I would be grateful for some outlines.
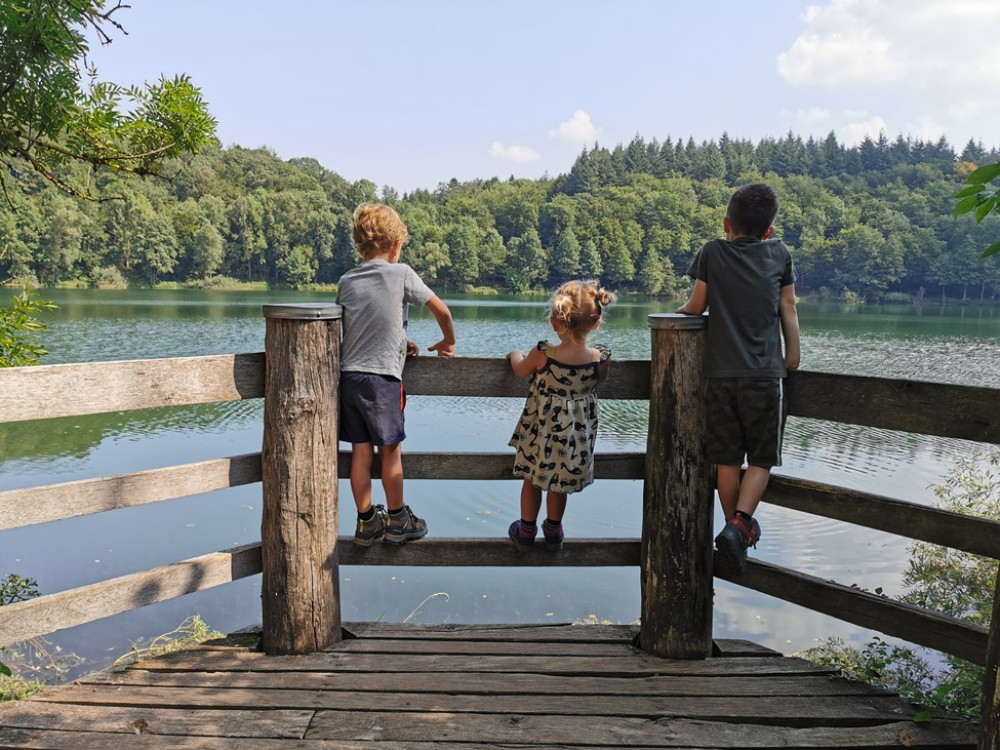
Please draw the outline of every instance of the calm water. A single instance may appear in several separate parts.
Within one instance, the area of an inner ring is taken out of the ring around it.
[[[342,567],[343,620],[486,623],[561,622],[592,618],[631,623],[639,617],[639,575],[634,569],[455,569]],[[173,501],[0,533],[0,571],[35,578],[46,594],[260,539],[260,484]],[[0,490],[116,474],[261,450],[262,404],[256,401],[0,426]],[[263,351],[262,303],[319,300],[318,295],[181,292],[87,291],[46,291],[60,309],[47,315],[46,364]],[[1000,383],[1000,308],[845,308],[800,304],[804,369],[991,386]],[[933,488],[948,475],[954,456],[968,453],[975,444],[791,419],[786,434],[785,465],[776,471],[924,503],[934,501]],[[755,556],[849,585],[897,593],[907,558],[905,539],[763,505],[758,515],[764,531]],[[211,627],[227,632],[260,622],[260,576],[53,635],[52,642],[89,657],[88,669],[101,668],[129,648],[130,642],[171,631],[189,614],[200,613]],[[714,635],[748,638],[788,654],[833,634],[860,645],[871,633],[723,582],[716,582]],[[408,401],[406,450],[504,451],[522,402],[509,399],[416,398]],[[406,499],[439,536],[502,537],[518,510],[519,481],[503,482],[409,481]],[[459,356],[502,356],[513,348],[525,349],[548,335],[542,300],[448,297],[456,322]],[[572,498],[565,522],[567,537],[639,537],[641,522],[641,482],[601,481]],[[669,303],[628,300],[613,307],[595,340],[610,345],[617,359],[649,358],[648,313],[672,311]],[[642,402],[603,402],[599,451],[644,450],[646,411]],[[410,335],[424,348],[438,339],[435,322],[425,310],[416,310]],[[353,534],[352,498],[346,480],[341,484],[341,534]]]

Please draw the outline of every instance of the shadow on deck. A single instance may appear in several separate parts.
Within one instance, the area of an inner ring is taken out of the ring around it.
[[[921,709],[894,695],[836,677],[829,669],[743,641],[717,640],[712,659],[667,661],[632,647],[638,628],[624,626],[568,625],[435,626],[363,623],[345,626],[345,640],[324,652],[298,656],[266,656],[256,650],[259,633],[236,634],[221,642],[139,663],[123,671],[98,673],[3,709],[0,747],[72,750],[112,750],[116,748],[356,750],[376,747],[394,750],[496,748],[698,748],[976,747],[976,725],[937,714],[927,723],[913,721]]]

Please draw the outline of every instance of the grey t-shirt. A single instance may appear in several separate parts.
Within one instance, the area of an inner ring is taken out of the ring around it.
[[[781,288],[794,283],[796,276],[790,252],[783,242],[777,239],[760,240],[744,237],[731,241],[719,239],[706,243],[697,254],[688,271],[688,275],[707,284],[709,314],[704,365],[706,377],[782,377],[786,375],[782,345],[779,308]]]
[[[364,261],[343,275],[339,281],[337,301],[343,308],[342,328],[341,369],[345,371],[381,374],[401,379],[406,355],[406,333],[409,304],[425,305],[435,295],[410,266],[400,263],[392,264],[381,258]]]

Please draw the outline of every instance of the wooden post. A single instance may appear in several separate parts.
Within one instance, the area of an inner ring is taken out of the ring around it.
[[[337,482],[337,446],[341,307],[337,304],[265,305],[265,390],[262,462],[262,600],[263,650],[270,655],[318,652],[342,639],[339,595]]]
[[[978,750],[998,750],[1000,746],[1000,574],[998,574],[996,585],[985,664],[983,694],[981,708],[981,721],[978,746]]]
[[[706,317],[675,314],[656,314],[648,316],[652,332],[650,398],[643,501],[640,648],[659,657],[679,659],[702,659],[712,654],[713,543],[712,537],[714,494],[712,467],[705,457],[704,379],[702,373]]]

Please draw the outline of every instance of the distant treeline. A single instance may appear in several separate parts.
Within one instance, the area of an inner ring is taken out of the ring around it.
[[[709,142],[633,139],[628,145],[584,149],[568,173],[555,178],[455,181],[404,195],[366,180],[351,183],[309,157],[282,161],[267,149],[212,148],[180,165],[172,181],[93,173],[89,183],[98,203],[67,196],[28,169],[5,175],[25,189],[9,193],[14,206],[0,205],[0,274],[48,285],[68,281],[105,286],[173,282],[208,286],[251,281],[296,287],[333,283],[358,260],[351,244],[351,213],[359,202],[381,200],[397,207],[411,233],[402,257],[429,283],[443,289],[500,288],[516,292],[551,286],[574,276],[597,278],[620,293],[675,294],[687,285],[684,275],[694,254],[704,241],[720,234],[725,205],[735,185],[761,180],[776,186],[782,200],[777,232],[792,249],[799,273],[799,292],[873,300],[929,294],[978,299],[1000,294],[1000,262],[979,257],[981,250],[1000,236],[1000,220],[993,215],[977,225],[969,216],[952,217],[953,196],[970,170],[1000,157],[971,140],[959,154],[943,138],[935,142],[881,136],[849,149],[830,136],[805,141],[791,133],[753,143],[724,136]]]

